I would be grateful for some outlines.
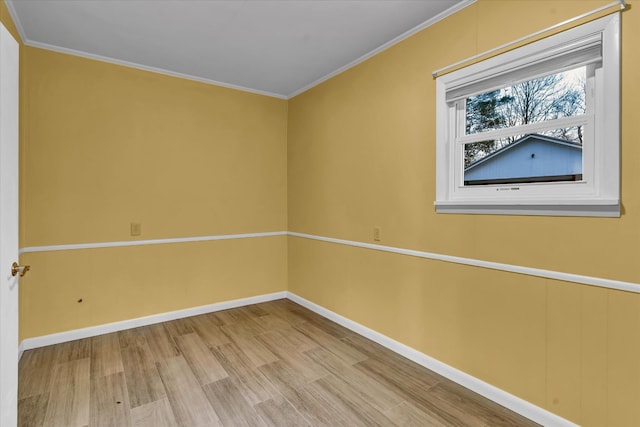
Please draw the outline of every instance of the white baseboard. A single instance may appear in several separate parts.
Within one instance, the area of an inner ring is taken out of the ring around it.
[[[20,342],[19,346],[18,347],[18,360],[19,362],[25,350],[24,347],[23,342]]]
[[[74,330],[26,339],[21,342],[19,346],[19,354],[21,358],[23,351],[46,346],[76,340],[119,331],[197,315],[218,311],[285,298],[287,298],[287,292],[283,291],[274,293],[228,301],[169,312],[121,321]]]
[[[375,342],[483,396],[527,418],[544,426],[565,427],[577,427],[577,425],[550,412],[433,358],[360,324],[290,292],[282,291],[258,296],[223,302],[121,321],[80,329],[26,339],[19,344],[19,357],[27,350],[124,330],[197,315],[280,299],[287,298],[322,316]]]
[[[291,292],[287,292],[287,298],[322,316],[351,330],[417,363],[422,366],[435,372],[527,418],[544,426],[565,427],[577,427],[577,425],[544,409],[530,403],[453,367],[441,362],[414,349],[362,325],[303,298]]]

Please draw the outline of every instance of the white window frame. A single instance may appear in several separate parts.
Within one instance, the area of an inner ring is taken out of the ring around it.
[[[441,76],[436,79],[436,213],[506,214],[620,217],[620,19],[617,13],[593,21]],[[587,115],[576,118],[571,117],[482,133],[493,137],[518,130],[532,133],[547,128],[554,121],[558,128],[573,126],[578,122],[584,126],[583,159],[583,180],[575,182],[554,182],[523,184],[464,186],[462,143],[473,139],[474,135],[463,135],[465,118],[464,103],[460,99],[516,83],[594,62],[593,51],[602,56],[597,59],[598,66],[587,65]]]

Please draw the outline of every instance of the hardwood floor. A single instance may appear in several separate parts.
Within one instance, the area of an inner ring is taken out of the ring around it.
[[[141,427],[184,426],[399,426],[532,426],[536,424],[312,312],[288,300],[278,300],[119,332],[27,351],[23,355],[19,368],[19,426],[43,426],[78,427],[87,426]]]

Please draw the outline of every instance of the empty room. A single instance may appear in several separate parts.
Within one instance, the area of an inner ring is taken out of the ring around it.
[[[634,80],[640,63],[640,4],[631,0],[1,0],[0,5],[0,391],[0,426],[476,426],[564,426],[625,427],[640,426],[640,147],[634,126],[640,107],[640,84]]]

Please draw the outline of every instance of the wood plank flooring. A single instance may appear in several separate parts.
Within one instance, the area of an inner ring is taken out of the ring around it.
[[[119,332],[27,351],[23,355],[19,368],[19,426],[32,427],[46,426],[65,427],[104,426],[120,427],[278,426],[532,426],[536,424],[288,300],[278,300]]]

